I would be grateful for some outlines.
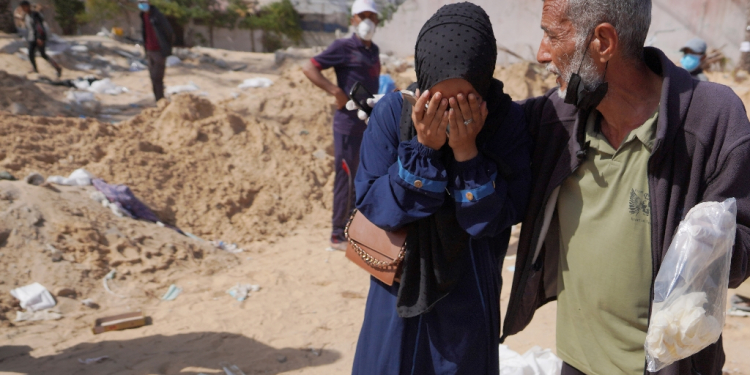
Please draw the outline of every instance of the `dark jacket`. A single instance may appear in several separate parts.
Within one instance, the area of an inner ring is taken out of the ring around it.
[[[737,287],[747,278],[750,250],[750,124],[743,104],[730,88],[721,85],[694,80],[687,71],[676,66],[658,49],[646,47],[645,60],[650,69],[664,77],[655,144],[649,161],[648,178],[651,198],[653,282],[679,223],[691,208],[703,201],[723,201],[731,196],[737,199],[737,230],[730,271],[730,287]],[[537,308],[557,298],[559,247],[559,225],[555,208],[560,185],[585,160],[584,129],[589,113],[579,113],[573,106],[564,104],[554,89],[542,97],[528,100],[523,104],[532,137],[535,141],[532,163],[532,191],[520,238],[512,290],[501,340],[522,330],[529,324]],[[725,359],[721,340],[692,357],[678,362],[660,371],[661,375],[685,374],[720,375]]]
[[[172,54],[172,46],[174,39],[174,32],[166,17],[159,10],[156,6],[150,4],[148,15],[149,20],[154,29],[156,35],[163,55],[165,58]],[[142,36],[144,51],[146,47],[146,31],[143,12],[140,12],[139,17],[142,24]]]

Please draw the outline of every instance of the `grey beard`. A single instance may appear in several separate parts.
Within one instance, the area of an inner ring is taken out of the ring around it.
[[[576,47],[576,51],[572,59],[569,59],[569,63],[567,67],[561,71],[556,66],[551,63],[547,64],[547,70],[562,77],[563,81],[569,84],[571,78],[573,74],[578,67],[577,62],[580,64],[580,70],[578,73],[581,78],[581,81],[585,89],[592,92],[597,86],[603,82],[604,78],[598,74],[593,58],[588,54],[586,49]],[[564,100],[566,98],[567,90],[560,89],[559,83],[557,93],[560,98]]]

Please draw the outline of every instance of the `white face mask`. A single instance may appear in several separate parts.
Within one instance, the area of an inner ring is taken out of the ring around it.
[[[364,19],[366,20],[361,21],[357,27],[357,35],[363,40],[368,41],[372,40],[376,30],[376,26],[374,22],[369,19]]]

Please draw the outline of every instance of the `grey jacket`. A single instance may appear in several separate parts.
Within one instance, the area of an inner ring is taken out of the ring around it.
[[[42,36],[37,35],[37,31],[35,25],[34,17],[34,13],[37,13],[38,18],[41,22],[47,36],[49,36],[49,29],[47,23],[43,19],[42,15],[37,12],[32,12],[25,15],[24,21],[26,26],[26,40],[29,42],[34,42]],[[46,39],[46,37],[42,39]]]
[[[650,69],[664,77],[655,144],[649,161],[648,176],[651,199],[652,225],[652,285],[680,221],[691,208],[703,201],[722,201],[730,197],[736,197],[738,207],[736,240],[732,255],[729,286],[735,288],[748,278],[748,267],[750,263],[750,124],[743,104],[730,88],[722,85],[694,80],[686,70],[676,66],[657,48],[645,48],[645,60]],[[532,191],[520,238],[512,290],[501,339],[519,332],[529,324],[537,308],[557,298],[557,290],[559,251],[559,224],[556,214],[557,193],[562,182],[576,170],[586,156],[585,123],[589,113],[578,112],[573,106],[565,104],[553,90],[542,97],[531,99],[523,103],[531,133],[535,143],[532,158]],[[721,340],[691,357],[678,362],[660,371],[660,375],[694,374],[721,375],[725,358]]]

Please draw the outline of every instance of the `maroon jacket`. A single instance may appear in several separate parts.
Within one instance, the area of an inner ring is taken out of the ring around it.
[[[680,221],[691,208],[703,201],[723,201],[731,196],[737,199],[737,230],[730,271],[730,287],[737,287],[748,277],[750,258],[750,124],[743,104],[730,88],[722,85],[694,80],[687,71],[676,66],[657,48],[645,48],[645,60],[650,69],[664,77],[655,144],[649,161],[648,176],[651,199],[652,225],[652,301],[654,280]],[[529,324],[537,308],[557,298],[557,275],[559,255],[559,224],[555,209],[558,187],[585,159],[584,130],[589,113],[579,113],[573,106],[564,104],[553,89],[542,97],[531,99],[523,103],[531,133],[535,142],[532,160],[532,191],[528,209],[522,226],[512,290],[501,340],[522,330]],[[725,358],[721,340],[692,357],[678,362],[660,371],[660,375],[692,374],[721,375]]]

